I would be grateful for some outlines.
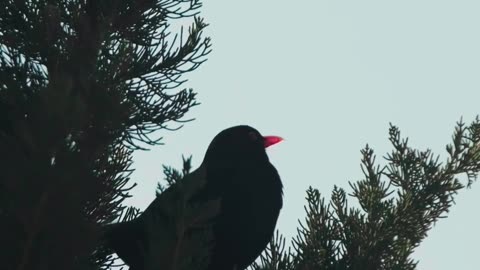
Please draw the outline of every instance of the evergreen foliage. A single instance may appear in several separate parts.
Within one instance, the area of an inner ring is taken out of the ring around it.
[[[183,123],[187,110],[198,104],[193,89],[179,89],[185,81],[184,74],[197,68],[210,50],[210,40],[201,36],[206,24],[197,16],[201,3],[197,0],[185,1],[163,0],[26,0],[4,0],[0,12],[0,151],[5,154],[0,164],[0,237],[2,269],[96,269],[109,266],[112,262],[107,251],[98,248],[101,226],[119,219],[123,213],[128,217],[136,214],[134,210],[126,211],[122,203],[133,186],[130,182],[132,151],[161,143],[161,139],[151,136],[155,131],[172,129],[171,122]],[[193,23],[186,34],[183,30],[173,35],[170,29],[174,19],[192,18]]]
[[[427,233],[440,218],[444,218],[454,202],[454,197],[460,189],[471,186],[480,170],[480,121],[478,117],[467,127],[462,121],[458,122],[453,137],[453,143],[446,146],[449,157],[443,165],[430,150],[422,151],[410,147],[407,139],[401,140],[399,129],[391,124],[389,138],[394,150],[386,156],[387,165],[382,167],[375,164],[375,156],[373,150],[367,146],[362,150],[362,170],[365,178],[349,184],[353,192],[349,195],[358,201],[359,207],[349,207],[346,190],[335,186],[332,192],[330,201],[326,202],[317,189],[310,187],[307,191],[306,220],[300,224],[297,237],[292,241],[291,249],[285,250],[285,239],[277,234],[261,257],[261,263],[252,265],[253,270],[303,270],[318,269],[343,270],[370,269],[401,270],[416,269],[417,262],[410,258],[415,249],[427,235]],[[458,177],[463,174],[468,177],[463,185]]]

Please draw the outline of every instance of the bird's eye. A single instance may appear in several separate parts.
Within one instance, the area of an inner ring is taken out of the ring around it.
[[[257,133],[252,131],[253,132],[249,132],[249,136],[252,141],[257,141],[258,139],[258,135]]]

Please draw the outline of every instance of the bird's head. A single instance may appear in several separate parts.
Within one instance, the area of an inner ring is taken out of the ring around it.
[[[253,164],[264,161],[268,161],[268,157],[265,150],[266,148],[282,141],[283,139],[277,136],[263,136],[255,129],[246,125],[241,125],[229,128],[222,131],[213,139],[208,148],[205,158],[210,164],[215,162],[215,165],[226,167]]]

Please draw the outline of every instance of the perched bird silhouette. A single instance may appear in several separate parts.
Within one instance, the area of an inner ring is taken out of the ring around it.
[[[190,204],[219,200],[219,208],[210,219],[213,236],[209,259],[206,270],[243,270],[256,259],[265,248],[272,237],[283,202],[283,187],[278,172],[269,160],[265,148],[280,142],[282,138],[275,136],[263,136],[255,129],[249,126],[242,125],[229,128],[219,133],[212,141],[207,150],[203,161],[199,168],[186,176],[180,182],[180,188],[191,195],[186,195]],[[139,270],[148,268],[146,262],[156,260],[147,256],[159,256],[158,260],[174,255],[148,255],[154,241],[167,241],[168,235],[162,235],[159,231],[157,236],[152,236],[152,231],[165,229],[161,226],[156,227],[160,220],[170,218],[174,213],[170,206],[172,200],[178,200],[179,196],[174,196],[173,185],[159,195],[139,217],[131,221],[109,225],[105,233],[107,245],[132,269]]]

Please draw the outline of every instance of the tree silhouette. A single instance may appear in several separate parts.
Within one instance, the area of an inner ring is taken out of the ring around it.
[[[185,1],[163,0],[31,0],[25,1],[5,0],[0,11],[0,150],[4,157],[0,163],[0,235],[2,250],[0,257],[2,269],[97,269],[113,263],[107,251],[97,248],[102,225],[136,213],[132,210],[126,211],[122,203],[133,186],[130,181],[132,151],[161,143],[161,137],[154,137],[152,133],[161,130],[172,130],[171,122],[182,123],[188,110],[198,104],[193,89],[179,89],[185,81],[183,74],[196,69],[204,60],[210,49],[210,40],[201,36],[206,24],[197,16],[201,3],[197,0]],[[170,29],[175,19],[191,18],[192,23],[187,32],[182,30],[173,35]]]
[[[458,122],[453,137],[453,143],[446,146],[449,156],[443,166],[430,150],[422,151],[408,147],[408,139],[401,140],[399,128],[391,125],[388,135],[394,150],[385,157],[388,163],[383,168],[376,164],[373,150],[367,146],[362,150],[362,170],[365,178],[356,182],[349,182],[353,193],[349,195],[358,201],[360,207],[349,207],[346,190],[334,186],[330,202],[326,202],[317,189],[310,187],[307,191],[306,220],[300,224],[297,237],[292,241],[292,249],[285,249],[285,238],[278,234],[261,257],[261,262],[251,266],[255,270],[287,270],[296,269],[300,270],[319,269],[341,270],[372,269],[398,270],[416,269],[417,262],[412,259],[411,255],[421,242],[438,219],[444,218],[452,205],[458,190],[471,186],[480,170],[480,121],[478,117],[467,127],[462,121]],[[469,180],[463,185],[458,177],[464,173]]]

